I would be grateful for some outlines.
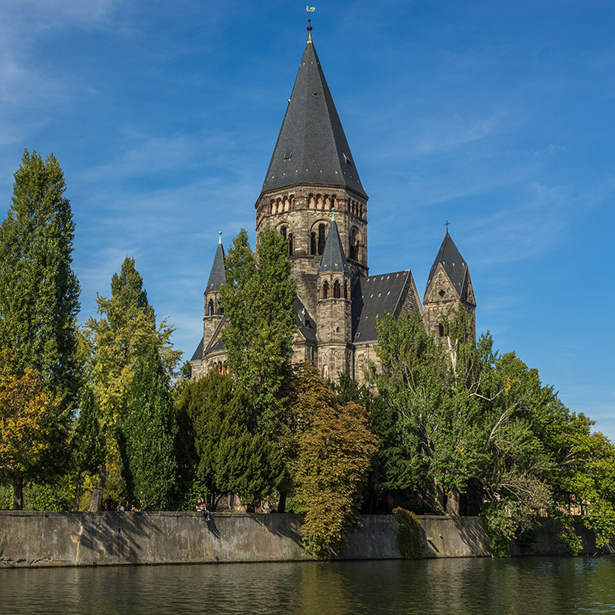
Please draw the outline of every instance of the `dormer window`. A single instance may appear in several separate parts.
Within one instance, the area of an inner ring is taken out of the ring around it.
[[[348,156],[344,153],[343,152],[344,161],[350,166],[352,166],[352,162]]]
[[[284,157],[283,161],[286,163],[290,162],[292,159],[292,151],[290,152],[288,152]]]

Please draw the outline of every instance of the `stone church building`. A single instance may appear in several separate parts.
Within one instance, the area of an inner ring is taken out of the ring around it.
[[[295,306],[297,330],[294,346],[294,362],[314,361],[323,377],[334,379],[342,371],[360,380],[370,362],[376,361],[377,321],[379,314],[392,313],[396,318],[418,309],[429,332],[442,337],[441,315],[451,308],[463,308],[473,315],[476,305],[468,267],[447,231],[429,274],[422,303],[410,269],[370,276],[368,266],[368,196],[363,187],[313,43],[309,26],[308,38],[284,119],[262,188],[255,205],[257,242],[261,231],[267,226],[275,227],[287,242],[292,275],[298,283]],[[226,357],[221,334],[225,324],[223,308],[219,303],[219,290],[225,279],[224,250],[220,239],[206,288],[202,338],[191,360],[192,375],[195,380],[213,369],[226,371]]]

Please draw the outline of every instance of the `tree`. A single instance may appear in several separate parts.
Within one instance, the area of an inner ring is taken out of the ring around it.
[[[63,408],[71,408],[76,399],[80,385],[79,368],[76,358],[76,327],[75,320],[79,307],[79,283],[72,269],[74,226],[70,204],[64,195],[66,188],[62,171],[56,158],[51,153],[45,162],[37,152],[29,153],[26,149],[19,169],[16,173],[11,207],[0,227],[0,346],[6,346],[14,353],[19,371],[29,367],[40,373],[43,382],[51,387],[52,394],[60,399]]]
[[[466,493],[471,482],[480,484],[481,494],[488,502],[484,515],[494,532],[507,540],[518,535],[533,524],[542,510],[551,503],[548,482],[551,460],[536,432],[539,419],[550,412],[549,402],[533,373],[511,355],[496,356],[490,336],[482,336],[476,344],[469,333],[471,325],[461,313],[446,322],[447,342],[443,344],[425,332],[419,314],[398,319],[387,317],[379,324],[379,354],[384,370],[375,378],[387,404],[395,411],[406,449],[416,461],[407,478],[406,488],[431,491],[431,504],[438,510],[458,514],[459,495]],[[452,503],[447,508],[440,497],[432,496],[447,493]]]
[[[290,265],[287,255],[287,246],[283,239],[274,229],[266,228],[261,232],[257,260],[251,252],[246,231],[242,230],[235,239],[226,259],[226,281],[221,288],[221,301],[228,323],[223,333],[223,338],[230,370],[250,396],[254,407],[258,410],[260,424],[275,429],[280,417],[287,409],[287,384],[290,378],[293,337],[296,327],[293,306],[296,295],[296,283],[290,276]]]
[[[319,558],[326,558],[343,547],[349,527],[361,523],[359,511],[372,460],[377,451],[377,436],[371,432],[370,416],[364,407],[352,401],[336,408],[331,404],[335,393],[329,388],[323,395],[313,394],[328,388],[312,364],[304,364],[300,381],[307,392],[313,392],[306,401],[302,401],[298,415],[298,423],[301,429],[298,439],[297,455],[292,465],[295,485],[295,497],[306,509],[305,521],[302,527],[302,535],[307,551]],[[310,381],[317,386],[306,386]]]
[[[177,464],[174,447],[177,428],[169,387],[168,376],[165,372],[156,347],[150,347],[139,361],[131,383],[130,398],[125,419],[120,426],[121,434],[120,438],[124,461],[123,466],[129,500],[141,502],[141,507],[157,510],[168,510],[175,501],[175,481],[177,473]]]
[[[119,445],[119,435],[122,422],[126,419],[132,394],[132,382],[141,359],[152,349],[157,353],[164,373],[171,377],[177,365],[181,352],[174,350],[169,340],[174,330],[164,319],[157,327],[154,309],[149,305],[142,278],[136,269],[134,258],[127,257],[124,261],[119,275],[114,274],[111,284],[112,292],[111,298],[97,297],[99,319],[90,318],[83,329],[90,358],[88,376],[91,382],[99,411],[101,428],[105,439],[106,463],[101,469],[98,488],[93,497],[91,510],[98,510],[102,501],[102,490],[107,487],[114,499],[123,499],[126,495],[126,486],[123,481],[122,460]]]
[[[212,372],[197,382],[188,383],[183,387],[178,405],[180,410],[185,410],[191,419],[198,458],[197,479],[205,488],[214,507],[223,493],[237,493],[249,508],[253,508],[277,489],[284,475],[284,468],[277,443],[257,429],[257,417],[246,393],[227,375]]]
[[[53,428],[47,432],[48,444],[45,455],[44,474],[39,473],[41,480],[49,480],[56,475],[66,460],[68,431],[81,382],[77,350],[75,321],[79,306],[79,283],[72,269],[74,227],[70,203],[64,196],[66,189],[63,173],[57,160],[51,153],[45,162],[37,152],[30,154],[26,149],[15,178],[11,208],[0,226],[0,346],[12,353],[12,362],[16,378],[31,379],[34,372],[48,395],[47,410],[53,407],[55,414]],[[20,507],[21,497],[14,502]],[[22,485],[14,485],[20,492]]]
[[[13,353],[3,349],[0,353],[0,476],[13,481],[13,507],[17,510],[23,509],[23,488],[24,478],[46,478],[46,466],[49,455],[55,442],[55,433],[60,404],[60,400],[51,396],[39,373],[28,367],[21,368]]]
[[[81,406],[74,428],[71,440],[72,456],[72,466],[77,485],[76,502],[75,508],[79,511],[79,504],[83,475],[87,473],[96,476],[105,462],[105,444],[99,421],[99,414],[93,392],[90,387],[84,387]]]

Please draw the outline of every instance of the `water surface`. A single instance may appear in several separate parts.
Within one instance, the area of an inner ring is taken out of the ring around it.
[[[615,558],[517,558],[502,560],[475,558],[405,561],[265,563],[176,566],[133,566],[84,568],[0,569],[0,613],[65,615],[76,614],[118,614],[152,615],[173,613],[268,614],[323,614],[350,615],[409,614],[434,615],[447,614],[566,615],[578,613],[615,613]]]

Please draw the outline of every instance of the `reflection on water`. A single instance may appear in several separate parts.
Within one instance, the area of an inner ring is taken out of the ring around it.
[[[128,613],[138,615],[201,613],[208,611],[226,614],[362,614],[376,615],[389,613],[430,615],[455,614],[567,615],[577,613],[615,613],[615,557],[598,559],[564,558],[557,559],[537,558],[498,560],[482,559],[459,559],[320,563],[316,562],[137,567],[16,569],[0,569],[0,613],[65,615]]]

